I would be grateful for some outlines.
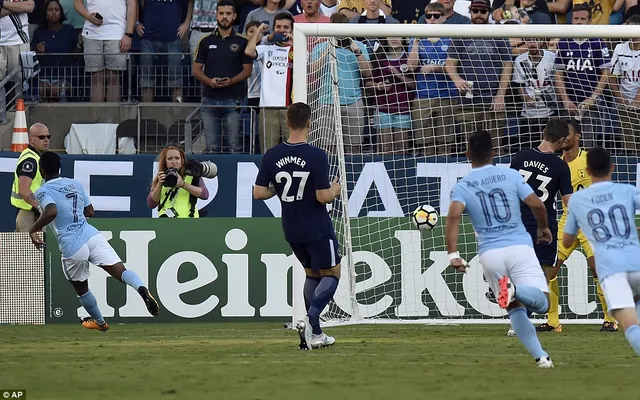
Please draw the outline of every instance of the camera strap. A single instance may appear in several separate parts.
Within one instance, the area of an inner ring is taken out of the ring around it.
[[[162,210],[165,206],[167,200],[171,200],[171,208],[174,208],[176,200],[177,193],[179,189],[179,188],[175,187],[168,191],[167,191],[166,195],[164,199],[161,203],[158,208],[158,210]]]

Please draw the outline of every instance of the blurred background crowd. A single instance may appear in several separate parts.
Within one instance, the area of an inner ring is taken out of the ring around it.
[[[640,8],[635,0],[492,0],[210,0],[3,0],[0,22],[0,79],[15,83],[22,96],[32,104],[67,102],[156,102],[199,103],[206,153],[261,153],[288,136],[283,111],[291,101],[292,25],[301,23],[434,24],[547,24],[640,25]],[[586,147],[599,143],[623,155],[637,155],[640,144],[636,134],[640,103],[640,40],[554,39],[552,26],[548,39],[364,38],[342,38],[333,43],[321,38],[309,39],[309,102],[315,103],[314,131],[335,127],[336,110],[327,55],[335,51],[337,87],[346,153],[445,155],[461,153],[465,134],[479,128],[491,130],[500,153],[506,154],[538,140],[541,128],[554,115],[579,121]]]

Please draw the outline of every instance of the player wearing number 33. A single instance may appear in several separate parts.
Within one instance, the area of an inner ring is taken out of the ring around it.
[[[589,150],[587,154],[587,171],[592,179],[592,185],[575,193],[569,201],[566,221],[562,241],[565,247],[570,247],[576,239],[579,230],[586,236],[595,253],[597,274],[600,280],[609,311],[624,330],[625,336],[637,354],[640,355],[640,330],[637,313],[640,309],[640,246],[634,221],[635,217],[635,210],[640,208],[640,190],[633,185],[610,182],[614,167],[608,152],[604,148],[596,147]]]
[[[45,245],[38,232],[48,224],[57,239],[62,257],[62,267],[64,275],[74,288],[82,305],[90,316],[82,321],[84,328],[107,331],[110,327],[103,317],[94,296],[88,287],[88,280],[90,263],[99,266],[116,279],[134,288],[142,298],[150,314],[158,316],[158,304],[135,272],[126,269],[115,251],[97,229],[88,223],[86,217],[92,217],[95,213],[89,197],[77,180],[60,177],[60,157],[52,152],[45,152],[40,156],[39,169],[46,182],[34,193],[42,214],[29,230],[32,241],[39,249]]]
[[[499,306],[507,311],[514,329],[519,339],[534,358],[539,368],[552,368],[553,364],[547,353],[543,350],[537,336],[535,328],[527,315],[525,308],[540,313],[546,313],[548,306],[548,287],[544,274],[536,257],[531,237],[527,232],[521,218],[520,204],[521,200],[530,208],[537,224],[536,243],[548,243],[553,240],[548,226],[547,211],[544,204],[518,172],[511,169],[492,165],[494,153],[490,133],[481,130],[470,137],[467,153],[472,165],[472,170],[454,186],[446,222],[445,235],[450,263],[457,271],[466,272],[467,263],[456,250],[462,213],[466,210],[478,238],[478,252],[484,275],[491,288],[497,297]]]
[[[322,332],[320,325],[320,314],[328,304],[337,289],[340,276],[340,257],[339,246],[331,219],[326,208],[340,193],[340,184],[335,180],[331,183],[329,179],[329,164],[326,152],[307,143],[311,114],[309,106],[303,103],[295,103],[288,107],[286,118],[290,133],[289,139],[268,150],[263,156],[252,194],[256,200],[264,200],[277,195],[280,200],[282,208],[282,224],[285,238],[305,270],[304,298],[307,314],[305,320],[298,321],[296,327],[300,335],[300,348],[307,350],[334,345],[335,339]]]

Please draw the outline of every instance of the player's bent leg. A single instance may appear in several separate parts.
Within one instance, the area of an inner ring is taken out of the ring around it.
[[[637,355],[640,355],[640,327],[638,324],[638,317],[635,308],[631,307],[626,308],[615,309],[611,311],[614,318],[618,321],[624,332],[627,340],[634,350]]]
[[[108,331],[109,327],[108,323],[105,321],[99,308],[95,297],[88,287],[88,280],[82,281],[70,281],[75,290],[82,305],[90,316],[82,320],[82,326],[85,328],[98,330],[104,332]]]
[[[113,265],[101,266],[107,273],[136,290],[143,300],[147,309],[151,315],[156,316],[159,314],[159,305],[156,299],[152,295],[148,289],[143,283],[135,272],[131,270],[127,270],[122,262],[119,262]]]
[[[547,353],[543,350],[536,333],[535,327],[526,314],[526,310],[519,301],[514,301],[508,310],[508,314],[515,332],[520,341],[535,360],[539,368],[553,368],[553,364]]]
[[[329,268],[318,270],[321,278],[313,294],[310,307],[307,314],[308,320],[311,330],[312,335],[307,340],[308,345],[312,348],[321,348],[333,345],[335,342],[335,338],[326,335],[322,330],[320,326],[320,314],[329,303],[338,287],[340,275],[341,266],[338,264]]]
[[[547,313],[548,321],[536,327],[536,332],[554,332],[558,333],[562,332],[562,327],[559,320],[559,286],[557,278],[557,274],[564,262],[559,256],[554,266],[543,265],[542,267],[549,285],[549,309]]]
[[[596,290],[597,296],[603,309],[604,319],[603,323],[600,329],[601,332],[618,332],[618,327],[615,319],[609,312],[607,303],[597,275],[594,256],[587,257],[587,263],[591,272],[593,278],[596,285]]]

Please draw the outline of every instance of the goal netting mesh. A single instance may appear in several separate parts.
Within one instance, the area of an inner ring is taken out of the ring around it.
[[[477,243],[470,221],[465,217],[460,233],[459,250],[472,267],[463,275],[449,268],[444,238],[444,227],[452,186],[471,169],[465,155],[467,135],[482,128],[491,132],[497,154],[496,163],[508,167],[511,156],[519,150],[538,146],[543,128],[550,117],[572,118],[580,122],[582,149],[601,144],[615,153],[617,168],[616,181],[635,183],[637,166],[638,90],[640,46],[628,42],[632,36],[640,38],[640,26],[598,27],[594,26],[470,25],[422,25],[298,24],[294,29],[294,101],[306,101],[312,108],[311,142],[327,151],[334,175],[340,176],[345,188],[331,210],[343,254],[341,282],[334,298],[323,314],[324,322],[505,322],[506,313],[500,309],[484,278],[476,255]],[[599,323],[604,315],[586,259],[579,246],[559,273],[561,322]],[[437,208],[440,218],[437,228],[421,232],[412,226],[411,212],[424,203]],[[294,306],[294,321],[304,316],[304,310]],[[563,208],[558,204],[558,219]]]

